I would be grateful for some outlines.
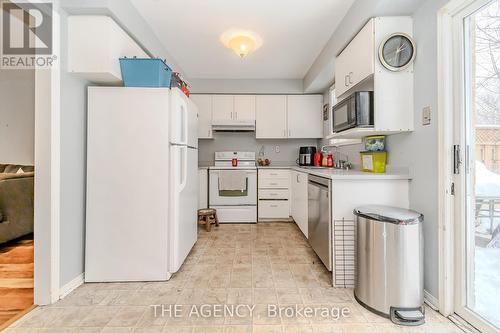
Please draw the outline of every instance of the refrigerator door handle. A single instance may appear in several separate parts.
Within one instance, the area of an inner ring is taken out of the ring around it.
[[[188,143],[188,112],[187,107],[185,103],[181,103],[180,107],[181,113],[181,125],[180,123],[181,129],[181,144],[183,144],[187,145]]]
[[[181,149],[180,164],[180,177],[181,181],[180,183],[179,192],[182,192],[186,186],[187,182],[187,160],[188,148],[189,147],[185,146],[180,148]]]

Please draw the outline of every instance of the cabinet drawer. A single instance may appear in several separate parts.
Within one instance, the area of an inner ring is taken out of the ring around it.
[[[259,200],[259,205],[258,209],[259,213],[259,218],[266,219],[289,219],[289,200]]]
[[[289,178],[259,178],[259,189],[266,188],[271,188],[288,189],[289,187]]]
[[[283,189],[263,189],[259,190],[259,199],[285,199],[285,200],[289,199],[289,190]]]
[[[287,178],[287,180],[290,176],[290,171],[288,170],[278,170],[274,169],[270,170],[264,170],[260,169],[258,173],[259,175],[259,181],[260,179],[269,178],[273,179],[280,178]]]

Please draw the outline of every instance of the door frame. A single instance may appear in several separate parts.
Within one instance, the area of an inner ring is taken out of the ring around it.
[[[60,164],[60,67],[57,61],[51,69],[35,67],[35,186],[34,229],[34,305],[47,305],[57,302],[60,298],[60,176],[61,172]],[[53,35],[53,51],[55,55],[61,55],[60,34],[60,16],[55,1],[52,9]],[[29,0],[29,2],[37,3],[37,0]]]
[[[460,279],[466,266],[465,256],[461,255],[464,249],[462,244],[456,240],[465,238],[461,228],[456,228],[455,216],[464,216],[463,205],[457,205],[455,196],[452,192],[452,185],[457,193],[461,193],[458,197],[463,198],[465,188],[455,185],[453,158],[453,144],[459,144],[465,148],[464,142],[456,142],[456,110],[462,110],[465,105],[464,100],[464,69],[465,64],[463,48],[463,35],[461,31],[462,23],[460,23],[468,9],[478,8],[491,0],[451,0],[448,4],[439,10],[437,15],[438,31],[438,105],[440,112],[438,119],[438,161],[439,203],[438,207],[439,223],[439,311],[446,316],[454,315],[459,310],[461,317],[483,332],[498,332],[500,331],[485,321],[479,319],[478,316],[464,306],[458,309],[459,305],[464,302],[462,290],[458,288]],[[461,169],[461,174],[465,173],[463,163]],[[461,134],[465,134],[464,129],[460,128]],[[464,141],[464,135],[460,135],[462,141]],[[464,287],[463,283],[460,287]]]

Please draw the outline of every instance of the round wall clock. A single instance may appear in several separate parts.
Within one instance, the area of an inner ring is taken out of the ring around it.
[[[401,71],[407,68],[414,61],[416,53],[416,46],[414,41],[409,35],[402,33],[397,33],[390,35],[380,44],[379,53],[379,58],[381,62],[388,70],[395,71]]]

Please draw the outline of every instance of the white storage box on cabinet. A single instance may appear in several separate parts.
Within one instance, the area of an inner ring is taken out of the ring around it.
[[[79,75],[92,82],[107,84],[121,84],[122,80],[119,58],[124,57],[150,58],[145,52],[110,16],[88,15],[68,16],[68,71]]]
[[[289,220],[290,216],[290,171],[282,169],[259,169],[258,176],[259,191],[258,214],[259,221],[274,220]]]

